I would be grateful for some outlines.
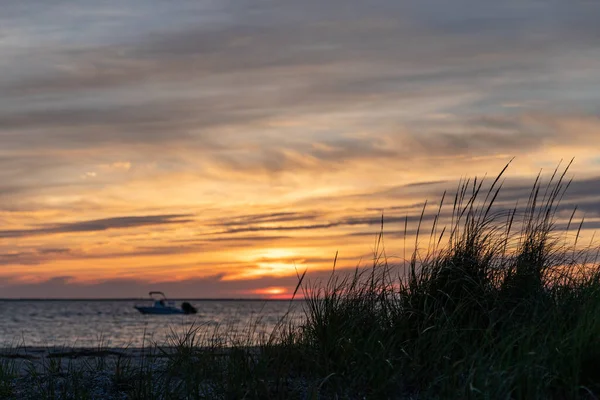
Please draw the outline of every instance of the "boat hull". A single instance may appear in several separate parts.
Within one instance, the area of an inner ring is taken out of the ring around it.
[[[166,315],[185,314],[183,310],[174,308],[166,308],[168,307],[162,308],[149,306],[147,307],[139,306],[135,306],[135,307],[139,312],[143,314]]]

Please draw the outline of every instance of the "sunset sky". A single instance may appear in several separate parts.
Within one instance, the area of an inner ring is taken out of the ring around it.
[[[316,278],[330,270],[337,250],[339,268],[368,264],[383,211],[387,254],[395,260],[402,256],[404,216],[417,217],[425,200],[435,204],[446,189],[453,190],[461,177],[496,175],[511,158],[505,202],[513,204],[542,168],[547,178],[560,160],[576,159],[567,176],[575,178],[566,202],[579,205],[588,234],[600,225],[600,1],[329,0],[137,0],[121,1],[3,0],[0,21],[0,297],[142,297],[150,290],[162,290],[172,297],[286,297],[295,288],[297,270]]]

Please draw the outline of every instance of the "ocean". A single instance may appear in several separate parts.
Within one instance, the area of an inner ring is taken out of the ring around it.
[[[205,300],[189,301],[199,312],[194,315],[143,315],[134,308],[135,304],[145,303],[140,300],[0,300],[0,348],[23,346],[34,347],[139,347],[153,345],[169,345],[175,337],[180,337],[191,329],[197,329],[198,337],[218,337],[222,340],[231,341],[250,338],[250,344],[257,344],[264,335],[268,335],[282,318],[288,313],[288,320],[295,325],[303,321],[303,301],[243,300]],[[182,301],[175,301],[178,306]]]

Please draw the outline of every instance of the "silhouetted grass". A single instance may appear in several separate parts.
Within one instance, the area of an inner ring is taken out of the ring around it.
[[[427,249],[422,254],[417,243],[411,259],[405,263],[406,275],[394,278],[381,249],[376,248],[374,263],[370,271],[357,271],[353,277],[332,277],[325,285],[306,291],[308,302],[307,321],[301,336],[312,353],[319,376],[330,376],[324,388],[330,394],[361,393],[370,398],[400,398],[411,396],[423,398],[514,398],[524,399],[592,398],[600,392],[600,273],[595,261],[588,258],[590,248],[578,251],[579,226],[574,238],[566,238],[574,213],[568,222],[566,232],[557,230],[557,211],[569,183],[564,180],[568,167],[560,174],[556,170],[545,186],[537,178],[525,207],[508,209],[496,204],[502,185],[502,172],[484,192],[484,181],[465,181],[458,188],[448,214],[441,203],[435,216]],[[438,223],[446,216],[451,223],[437,235]]]
[[[258,345],[252,341],[261,320],[254,322],[242,337],[228,338],[226,326],[209,331],[200,325],[181,333],[173,332],[168,346],[150,346],[141,361],[118,357],[114,363],[90,363],[87,370],[62,370],[62,363],[44,366],[42,372],[32,370],[28,376],[36,398],[211,399],[596,399],[600,394],[600,273],[592,247],[578,248],[581,225],[573,222],[575,211],[564,221],[560,221],[561,201],[570,182],[564,180],[568,167],[561,172],[557,169],[545,185],[539,175],[524,206],[507,207],[500,199],[505,169],[490,183],[476,179],[462,181],[453,196],[443,196],[430,226],[425,226],[425,206],[417,229],[418,233],[412,257],[397,265],[388,262],[383,241],[383,226],[374,248],[373,264],[367,269],[357,268],[352,274],[334,269],[327,282],[305,282],[305,275],[300,275],[297,290],[304,293],[306,321],[300,326],[293,326],[285,319]],[[0,398],[17,398],[14,366],[9,359],[0,364]],[[90,377],[89,370],[109,371],[110,383],[102,389],[105,397],[95,397],[94,391],[79,382]],[[426,247],[419,244],[424,230],[429,232]]]

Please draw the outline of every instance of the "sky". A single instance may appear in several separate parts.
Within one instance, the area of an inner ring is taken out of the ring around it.
[[[313,280],[328,276],[338,251],[337,269],[369,265],[383,212],[386,253],[392,260],[402,260],[404,216],[414,223],[426,199],[434,206],[445,190],[454,190],[461,178],[496,174],[514,157],[507,173],[506,204],[519,200],[540,170],[546,178],[559,163],[576,158],[568,173],[574,181],[566,197],[566,205],[578,204],[588,235],[600,224],[600,1],[482,0],[318,0],[135,0],[121,1],[3,0],[0,16],[0,279],[0,298],[35,297],[144,297],[149,290],[162,290],[174,298],[289,297],[304,269]]]

